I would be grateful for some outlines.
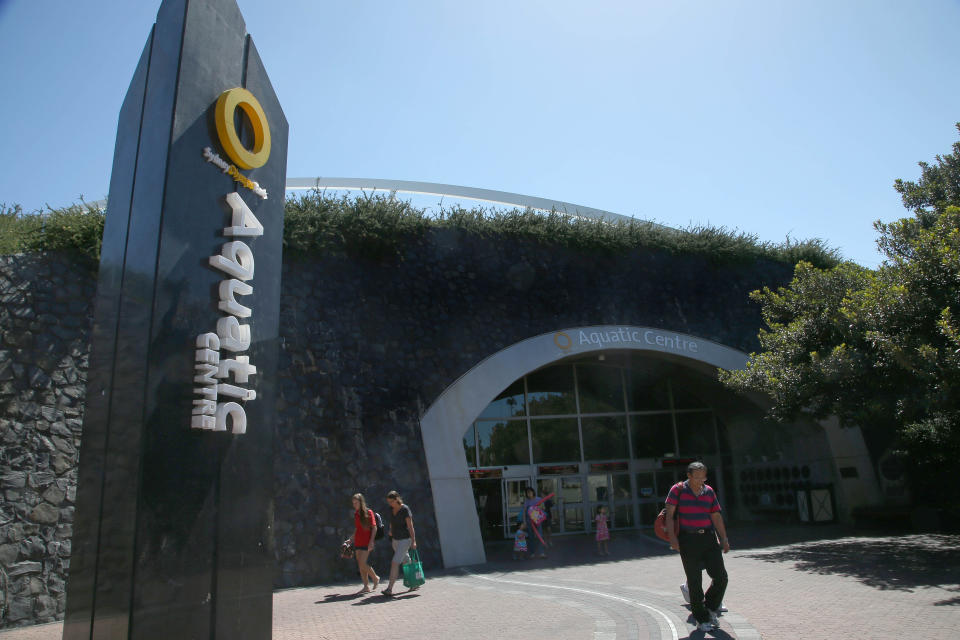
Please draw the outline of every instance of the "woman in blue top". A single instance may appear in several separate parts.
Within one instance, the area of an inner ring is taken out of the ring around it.
[[[541,528],[531,520],[529,511],[530,507],[538,505],[542,502],[542,499],[537,497],[535,490],[531,487],[527,487],[525,491],[526,498],[523,504],[523,517],[527,530],[530,534],[528,537],[531,558],[538,557],[543,558],[547,558],[543,545],[537,532]],[[539,548],[539,554],[536,553]]]

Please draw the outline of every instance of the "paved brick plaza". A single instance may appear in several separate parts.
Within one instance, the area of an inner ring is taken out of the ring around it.
[[[638,534],[614,533],[610,558],[596,558],[592,540],[585,536],[559,539],[549,559],[512,562],[507,545],[491,549],[489,564],[466,571],[452,570],[430,577],[422,590],[390,599],[379,595],[356,595],[358,584],[317,587],[276,592],[274,602],[274,640],[419,640],[427,638],[490,639],[501,638],[619,640],[639,638],[725,638],[779,640],[806,640],[857,637],[874,639],[913,638],[944,640],[960,637],[960,535],[867,535],[839,527],[788,527],[750,531],[734,526],[729,530],[733,548],[726,558],[730,582],[720,629],[706,634],[695,630],[678,588],[683,579],[679,558],[660,542]],[[0,640],[53,640],[60,637],[61,625],[55,624],[0,632]]]

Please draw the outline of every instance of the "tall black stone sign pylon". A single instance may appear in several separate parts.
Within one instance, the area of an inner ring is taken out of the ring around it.
[[[272,465],[287,123],[235,0],[164,0],[121,109],[104,233],[80,461],[80,474],[64,633],[64,639],[264,639],[271,635],[273,562]]]

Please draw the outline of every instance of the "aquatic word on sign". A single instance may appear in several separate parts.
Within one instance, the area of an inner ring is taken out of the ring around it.
[[[194,392],[191,428],[226,432],[228,416],[233,434],[243,434],[246,430],[246,414],[242,402],[256,400],[256,391],[241,386],[249,383],[249,377],[257,373],[256,367],[249,362],[249,356],[238,354],[249,349],[251,341],[250,326],[240,321],[252,316],[252,309],[237,301],[237,296],[251,295],[254,289],[248,282],[254,278],[254,256],[249,246],[241,240],[231,240],[222,244],[220,253],[209,257],[209,264],[227,276],[218,287],[218,308],[226,314],[217,321],[216,332],[206,332],[196,338]],[[223,235],[230,238],[262,236],[264,232],[263,226],[237,192],[227,194],[225,199],[231,210],[231,226],[223,228]],[[221,349],[236,355],[228,358],[221,358]]]

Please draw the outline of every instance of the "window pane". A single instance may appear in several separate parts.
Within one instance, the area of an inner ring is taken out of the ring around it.
[[[527,480],[509,480],[506,482],[507,490],[507,505],[512,508],[521,507],[526,498],[525,494],[526,488],[529,484]]]
[[[628,474],[616,474],[612,476],[613,484],[613,493],[615,501],[627,501],[632,499],[632,494],[630,482],[630,478]]]
[[[525,415],[525,406],[523,384],[523,380],[520,379],[498,395],[494,401],[489,404],[480,415],[480,418],[497,418],[516,417]]]
[[[646,360],[633,360],[633,368],[627,372],[628,388],[628,409],[632,411],[640,411],[663,410],[670,409],[668,385],[668,368],[662,363]]]
[[[537,478],[537,488],[539,496],[549,495],[550,493],[557,494],[558,490],[557,486],[558,478]],[[556,500],[556,494],[553,499]]]
[[[562,365],[541,370],[527,376],[529,407],[530,415],[555,415],[572,414],[576,412],[576,406],[574,394],[573,369],[571,365]]]
[[[468,467],[476,467],[475,446],[475,430],[474,425],[472,425],[466,432],[463,439],[463,443]]]
[[[582,424],[585,460],[625,459],[629,457],[626,427],[626,420],[624,416],[616,416],[614,417],[595,417],[582,419]]]
[[[715,420],[717,427],[717,433],[720,445],[720,452],[723,454],[731,454],[731,449],[727,430],[722,420],[717,416],[715,416]]]
[[[480,466],[496,465],[529,464],[529,452],[527,438],[526,420],[514,420],[510,421],[479,421],[475,423],[478,437]]]
[[[716,441],[714,437],[714,430],[712,412],[676,413],[679,446],[680,450],[684,455],[716,453]]]
[[[691,392],[683,385],[674,381],[673,387],[674,401],[674,409],[688,409],[707,408],[708,404],[700,399],[698,396]]]
[[[667,494],[672,486],[678,481],[678,474],[673,470],[664,470],[656,473],[657,486],[656,493],[657,497],[662,501],[666,498]]]
[[[607,474],[601,475],[592,475],[588,476],[588,492],[589,500],[593,502],[606,502],[610,500],[610,495]]]
[[[643,503],[639,505],[640,509],[640,522],[642,526],[653,526],[655,520],[661,508],[657,503]]]
[[[568,507],[564,509],[564,530],[568,532],[573,531],[580,531],[584,530],[583,508],[579,507]]]
[[[704,384],[703,380],[689,374],[678,371],[671,376],[674,409],[687,409],[708,408],[709,405],[700,398],[697,392],[700,385]]]
[[[582,484],[580,478],[563,478],[562,483],[561,496],[565,503],[578,503],[582,502]]]
[[[638,497],[641,499],[655,499],[657,496],[657,492],[653,473],[646,472],[636,474],[636,478]]]
[[[577,383],[580,395],[580,413],[596,413],[624,411],[623,391],[620,368],[598,365],[577,365]]]
[[[531,421],[534,457],[536,463],[580,461],[580,444],[576,418],[560,418],[556,419],[539,419]]]
[[[633,527],[633,509],[632,504],[625,504],[617,505],[614,510],[613,516],[613,526],[618,528],[625,527]]]
[[[672,423],[670,414],[659,414],[631,415],[630,420],[632,431],[631,435],[634,449],[634,458],[640,458],[661,457],[670,452],[676,453],[674,444]]]

